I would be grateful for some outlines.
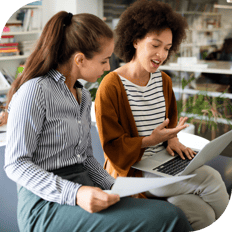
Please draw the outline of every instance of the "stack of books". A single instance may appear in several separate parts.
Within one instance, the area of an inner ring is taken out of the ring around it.
[[[0,57],[5,56],[19,55],[18,43],[0,43]]]
[[[20,20],[15,20],[13,21],[11,20],[7,22],[3,30],[3,32],[21,32],[23,27],[22,26],[22,21]]]
[[[23,41],[19,42],[19,45],[20,55],[30,55],[33,49],[34,45],[36,41],[34,40],[30,40],[32,41]]]
[[[13,35],[2,35],[1,38],[0,43],[14,43],[15,41],[15,39]]]

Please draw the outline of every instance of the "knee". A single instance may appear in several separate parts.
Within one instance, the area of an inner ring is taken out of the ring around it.
[[[199,218],[200,216],[201,218],[201,224],[202,222],[201,228],[198,229],[202,229],[209,226],[210,225],[215,222],[216,218],[215,220],[215,213],[213,209],[209,209],[211,210],[204,211],[201,213],[200,214]]]
[[[157,200],[146,200],[144,201],[148,204],[149,202],[149,206],[150,207],[146,207],[146,211],[149,208],[149,212],[148,210],[145,216],[144,214],[145,220],[145,224],[148,225],[150,224],[156,228],[155,230],[147,230],[150,231],[164,231],[165,227],[165,231],[180,232],[192,231],[192,228],[187,218],[181,209],[170,203],[165,201]]]
[[[207,180],[207,182],[209,182],[213,183],[217,185],[219,184],[223,184],[224,183],[222,179],[221,175],[218,171],[211,167],[206,165],[203,166],[197,169],[197,171],[196,171],[200,179],[201,178],[203,180]]]
[[[174,205],[170,204],[169,207],[166,217],[170,219],[168,220],[172,223],[175,223],[175,231],[192,231],[192,228],[186,216],[182,210],[178,207]]]
[[[201,210],[197,212],[196,212],[197,214],[194,218],[193,216],[191,223],[190,223],[194,230],[200,230],[205,228],[209,226],[213,223],[214,223],[216,219],[215,218],[215,213],[213,209],[208,207],[207,211],[206,208]]]
[[[194,195],[190,194],[192,195],[181,195],[168,198],[168,202],[169,202],[180,208],[184,213],[194,230],[199,230],[204,228],[208,226],[213,223],[216,219],[215,218],[215,214],[213,209],[198,196]]]

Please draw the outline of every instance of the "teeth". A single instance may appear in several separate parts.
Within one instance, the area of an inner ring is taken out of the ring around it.
[[[159,64],[161,62],[154,60],[152,60],[153,62]]]

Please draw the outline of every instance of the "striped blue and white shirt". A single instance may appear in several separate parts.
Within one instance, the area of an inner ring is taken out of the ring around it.
[[[14,95],[8,109],[7,142],[5,153],[5,170],[9,178],[31,191],[35,194],[48,201],[56,202],[62,204],[75,205],[77,192],[81,185],[61,178],[48,171],[72,165],[78,163],[83,163],[85,169],[87,169],[92,180],[104,189],[110,189],[115,179],[109,175],[101,166],[93,156],[90,131],[91,127],[91,117],[90,113],[91,107],[91,97],[89,92],[77,81],[75,86],[77,90],[78,96],[81,100],[80,105],[76,100],[68,88],[65,83],[65,77],[56,70],[51,70],[46,75],[32,79],[23,84],[20,88]]]
[[[152,131],[165,120],[165,113],[166,109],[165,105],[165,101],[163,93],[162,75],[160,71],[154,72],[156,73],[151,73],[149,81],[146,86],[140,86],[133,83],[127,79],[119,75],[125,89],[133,116],[135,121],[139,136],[144,137],[142,136],[147,136],[151,135]],[[144,151],[144,156],[150,155],[164,149],[161,142],[161,144],[154,146],[146,148],[145,153]]]

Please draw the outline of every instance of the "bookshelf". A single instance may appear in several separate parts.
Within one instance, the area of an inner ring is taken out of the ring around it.
[[[221,21],[221,14],[216,12],[205,12],[185,11],[180,12],[187,20],[189,27],[187,34],[187,38],[185,42],[181,44],[180,55],[186,57],[190,57],[194,56],[199,59],[203,59],[202,54],[203,51],[207,53],[211,52],[212,49],[219,48],[223,43],[223,27]]]
[[[33,4],[29,4],[22,7],[15,12],[6,23],[4,30],[1,34],[0,43],[2,47],[0,45],[0,50],[6,46],[10,50],[9,46],[14,46],[10,44],[17,45],[18,52],[8,54],[0,55],[0,72],[3,68],[6,69],[11,76],[15,77],[18,68],[21,63],[24,63],[30,54],[36,41],[39,37],[42,31],[42,9],[43,11],[42,1],[33,2]]]
[[[27,55],[18,55],[14,56],[2,57],[0,57],[0,61],[4,61],[15,60],[23,60],[27,58],[29,56]]]
[[[26,5],[21,8],[28,9],[33,9],[37,8],[38,9],[42,9],[42,5]]]
[[[35,31],[30,31],[16,32],[4,32],[3,31],[2,36],[7,35],[26,35],[33,34],[37,34],[42,32],[42,30],[33,30]]]

